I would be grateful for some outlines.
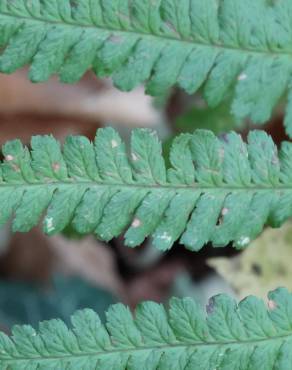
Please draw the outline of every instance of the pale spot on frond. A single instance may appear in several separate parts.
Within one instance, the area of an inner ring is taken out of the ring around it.
[[[246,75],[248,74],[243,73],[238,76],[238,81],[242,81],[246,80],[248,76]]]
[[[113,149],[117,147],[118,147],[118,142],[116,140],[112,140],[111,143],[111,145]]]
[[[137,228],[141,226],[141,221],[140,220],[136,218],[137,219],[134,219],[133,223],[132,221],[132,226],[133,228]]]
[[[5,160],[8,161],[13,161],[14,159],[15,158],[11,155],[7,155],[6,157],[5,155]]]

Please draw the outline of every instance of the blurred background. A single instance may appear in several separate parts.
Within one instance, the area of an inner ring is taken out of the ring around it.
[[[135,251],[124,247],[122,238],[114,240],[109,245],[102,243],[91,236],[82,237],[69,228],[61,235],[49,238],[44,235],[39,227],[26,234],[12,234],[10,224],[0,230],[0,328],[9,334],[12,324],[28,324],[35,326],[40,321],[58,317],[68,322],[71,314],[79,308],[91,307],[103,317],[108,305],[120,301],[133,308],[142,300],[152,300],[164,303],[172,296],[190,296],[205,304],[210,296],[226,292],[239,299],[249,294],[256,294],[263,297],[270,290],[282,285],[292,290],[292,272],[288,265],[292,255],[292,224],[287,224],[284,228],[277,230],[266,229],[261,237],[246,251],[239,252],[232,248],[217,249],[207,246],[199,253],[191,253],[178,244],[169,253],[160,253],[152,247],[150,239]],[[182,132],[192,132],[198,128],[207,128],[219,136],[232,129],[242,133],[244,137],[252,127],[249,121],[237,122],[229,112],[230,106],[228,96],[225,102],[215,109],[208,109],[201,95],[188,96],[175,88],[159,99],[146,96],[142,87],[130,93],[122,93],[115,89],[109,80],[97,80],[93,74],[88,74],[76,85],[61,85],[56,78],[45,84],[35,85],[27,81],[25,69],[10,76],[0,75],[0,145],[9,140],[19,138],[29,146],[31,136],[39,134],[52,134],[61,141],[69,134],[85,135],[93,140],[98,128],[109,125],[117,129],[125,141],[129,141],[131,130],[136,127],[148,127],[157,130],[163,144],[166,159],[174,136]],[[286,139],[282,123],[282,107],[279,106],[272,120],[263,129],[270,133],[278,144]]]

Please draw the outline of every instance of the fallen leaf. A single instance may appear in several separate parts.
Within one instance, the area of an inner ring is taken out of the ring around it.
[[[291,268],[292,252],[292,223],[288,223],[279,229],[273,229],[269,228],[264,231],[262,235],[249,246],[243,253],[236,257],[230,258],[214,258],[208,260],[208,264],[216,270],[232,287],[241,299],[251,294],[265,298],[267,292],[275,289],[280,286],[285,286],[287,289],[292,290],[292,272]]]

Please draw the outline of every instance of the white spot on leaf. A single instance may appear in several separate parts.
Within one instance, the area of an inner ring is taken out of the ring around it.
[[[241,247],[246,247],[250,242],[251,241],[249,237],[241,237],[238,242],[238,245]]]
[[[238,81],[242,81],[246,80],[248,76],[246,75],[248,74],[243,73],[238,76]]]
[[[171,242],[172,238],[167,232],[164,232],[163,234],[159,236],[160,239],[168,242]]]
[[[112,140],[111,143],[111,145],[113,149],[117,147],[118,147],[118,142],[116,140]]]
[[[55,230],[55,228],[53,224],[53,218],[51,217],[49,218],[47,218],[46,221],[46,227],[49,233],[50,233]]]
[[[229,213],[229,209],[227,208],[223,208],[222,211],[222,215],[224,216],[228,214]]]
[[[13,161],[14,159],[15,158],[11,155],[8,155],[5,157],[6,161]]]
[[[276,302],[272,300],[268,300],[268,307],[270,311],[272,311],[276,309],[277,307],[277,306]]]
[[[136,218],[136,219],[133,220],[132,225],[133,228],[137,228],[141,226],[141,221],[140,220]]]
[[[138,157],[135,153],[132,153],[131,157],[132,155],[132,160],[134,161],[138,161]]]

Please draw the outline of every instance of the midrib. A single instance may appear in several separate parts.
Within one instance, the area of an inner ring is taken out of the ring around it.
[[[160,190],[189,191],[190,192],[194,191],[207,192],[222,192],[220,191],[229,192],[265,192],[292,191],[292,184],[287,185],[285,184],[279,184],[274,186],[270,185],[264,186],[256,185],[252,184],[248,186],[239,185],[237,186],[231,186],[227,184],[206,186],[199,184],[188,185],[180,184],[172,184],[168,183],[164,184],[153,184],[131,183],[121,183],[103,182],[87,181],[68,179],[68,181],[55,181],[27,183],[28,182],[18,183],[0,183],[0,191],[7,188],[28,190],[38,187],[65,189],[64,188],[74,187],[78,188],[81,187],[90,189],[93,188],[114,188],[122,190],[132,188],[139,190],[147,190],[151,191]]]
[[[56,25],[60,25],[66,27],[70,27],[89,28],[102,31],[113,32],[116,34],[128,34],[135,35],[139,38],[140,37],[154,38],[155,39],[183,43],[187,45],[192,45],[195,47],[209,48],[221,50],[227,50],[240,53],[246,53],[265,56],[269,57],[276,56],[288,56],[292,58],[292,50],[283,50],[279,51],[271,50],[259,50],[251,48],[241,47],[237,47],[229,45],[227,46],[219,44],[213,43],[208,44],[203,42],[172,37],[171,35],[159,34],[152,34],[144,33],[141,31],[129,30],[125,30],[113,28],[109,26],[101,26],[86,24],[80,24],[72,19],[72,22],[55,20],[47,20],[42,18],[23,16],[12,14],[6,12],[0,11],[0,15],[4,16],[8,18],[20,19],[26,21]]]
[[[110,356],[117,354],[127,354],[130,356],[136,353],[141,353],[150,351],[155,350],[164,351],[176,349],[183,349],[183,348],[196,350],[198,348],[208,347],[206,348],[214,347],[214,351],[217,347],[221,347],[224,351],[224,348],[228,349],[229,348],[236,347],[244,345],[251,346],[255,346],[259,344],[283,341],[292,338],[292,333],[288,333],[290,334],[255,340],[244,340],[221,342],[217,341],[211,342],[185,343],[181,343],[169,344],[158,346],[148,346],[135,348],[113,349],[107,351],[95,352],[69,353],[65,355],[61,355],[27,357],[3,358],[1,360],[1,350],[0,353],[0,365],[6,363],[8,365],[11,363],[15,363],[19,361],[35,361],[40,362],[45,361],[66,360],[77,360],[81,358],[88,357],[94,357],[98,358]]]

